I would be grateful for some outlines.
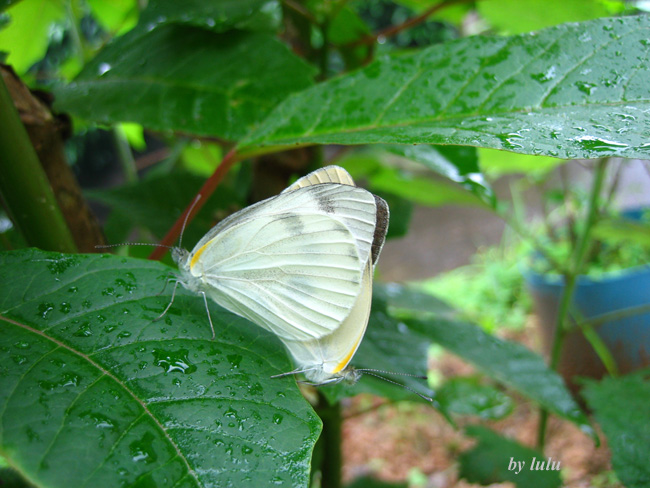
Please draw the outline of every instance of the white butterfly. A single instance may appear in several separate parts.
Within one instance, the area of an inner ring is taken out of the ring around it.
[[[383,245],[388,225],[389,209],[384,200],[363,189],[356,187],[350,175],[341,167],[329,166],[313,172],[302,178],[278,195],[248,207],[226,218],[207,233],[190,252],[174,247],[172,255],[179,267],[181,284],[189,290],[210,298],[229,311],[246,318],[277,335],[291,354],[298,367],[294,372],[302,372],[314,384],[337,382],[345,378],[356,379],[357,375],[348,365],[364,336],[370,312],[373,269]]]

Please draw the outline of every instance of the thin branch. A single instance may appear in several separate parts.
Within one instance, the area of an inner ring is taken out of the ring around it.
[[[196,197],[190,203],[165,236],[160,242],[161,246],[172,246],[177,240],[185,222],[189,222],[198,212],[218,186],[234,163],[238,160],[237,154],[234,148],[226,154],[219,165],[211,176],[206,181],[197,194],[202,196],[195,205]],[[159,260],[170,250],[166,247],[156,247],[149,257],[152,260]]]
[[[369,35],[347,44],[346,47],[354,47],[364,45],[371,45],[377,42],[378,38],[387,38],[392,37],[405,30],[425,22],[427,18],[437,12],[455,4],[468,3],[474,0],[445,0],[427,9],[419,15],[410,18],[398,25],[388,27],[379,31],[378,33]]]
[[[317,25],[320,23],[318,21],[311,12],[302,5],[298,3],[293,0],[282,0],[282,3],[287,7],[304,17],[311,23]]]

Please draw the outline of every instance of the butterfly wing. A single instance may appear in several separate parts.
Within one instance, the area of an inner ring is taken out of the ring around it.
[[[356,186],[356,185],[350,174],[344,169],[338,166],[333,165],[321,168],[320,168],[299,179],[294,183],[281,192],[286,193],[301,188],[326,183],[335,183],[352,186]]]
[[[348,316],[336,330],[326,336],[306,341],[297,341],[282,339],[285,345],[292,355],[296,363],[310,381],[316,384],[323,384],[340,375],[343,370],[347,367],[364,337],[368,322],[372,298],[372,286],[373,270],[372,263],[368,262],[362,278],[361,290]]]
[[[198,261],[201,255],[212,242],[230,229],[264,216],[281,217],[287,214],[303,215],[326,214],[344,224],[355,237],[359,253],[359,266],[361,273],[371,253],[375,236],[377,205],[374,195],[363,189],[347,185],[327,183],[301,188],[275,196],[248,207],[226,218],[209,231],[197,244],[191,254],[190,260]]]
[[[271,331],[282,339],[295,340],[309,340],[327,335],[338,327],[349,314],[361,289],[362,275],[370,256],[376,209],[373,195],[363,189],[335,184],[326,184],[296,190],[267,200],[244,211],[198,243],[188,260],[190,273],[204,283],[203,290],[217,303]]]

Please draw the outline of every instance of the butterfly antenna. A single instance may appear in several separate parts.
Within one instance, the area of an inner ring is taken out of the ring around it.
[[[184,234],[184,230],[187,224],[189,217],[191,214],[194,208],[197,204],[201,197],[201,193],[197,194],[197,195],[189,209],[184,218],[180,234],[179,239],[178,247],[182,247],[182,239]],[[214,329],[213,332],[214,334]]]
[[[428,402],[434,404],[436,404],[435,400],[431,397],[422,394],[410,387],[397,382],[387,378],[375,373],[376,370],[357,370],[369,375],[383,380],[387,382],[401,387],[413,393]],[[418,375],[414,375],[403,373],[388,373],[391,374],[400,374],[406,376],[410,376],[415,377]]]
[[[97,249],[103,249],[117,247],[126,245],[133,246],[144,246],[163,247],[168,249],[172,249],[172,247],[166,245],[149,243],[135,242],[126,242],[122,243],[113,244],[99,245],[93,246]]]
[[[424,375],[420,375],[408,373],[398,372],[393,372],[375,369],[359,369],[355,368],[355,370],[363,373],[367,373],[371,374],[374,373],[390,375],[403,376],[411,377],[426,380],[428,376]]]

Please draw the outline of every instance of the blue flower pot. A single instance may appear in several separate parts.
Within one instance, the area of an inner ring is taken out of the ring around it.
[[[650,304],[650,265],[610,273],[596,279],[581,275],[577,282],[572,305],[584,320],[591,319],[602,315]],[[621,317],[594,327],[596,331],[611,353],[621,373],[633,371],[650,365],[650,312]],[[555,275],[545,275],[527,271],[524,276],[533,298],[535,310],[539,318],[543,338],[547,353],[551,350],[560,298],[565,286],[562,277]],[[606,373],[604,365],[583,336],[581,331],[576,327],[567,334],[564,343],[559,366],[559,370],[574,393],[579,389],[572,379],[577,376],[600,378]]]

